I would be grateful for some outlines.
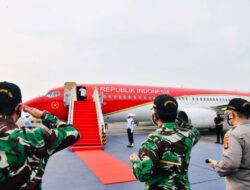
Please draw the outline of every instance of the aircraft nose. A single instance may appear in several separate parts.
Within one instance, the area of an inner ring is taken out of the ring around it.
[[[38,108],[39,110],[39,105],[38,105],[41,101],[39,100],[41,100],[40,96],[39,98],[35,98],[27,101],[22,104],[32,107]]]
[[[29,100],[23,103],[25,105],[32,107],[34,107],[34,100],[32,99],[33,100]]]

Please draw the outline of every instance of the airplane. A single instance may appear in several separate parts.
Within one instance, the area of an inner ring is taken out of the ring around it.
[[[243,98],[249,101],[250,99],[250,92],[240,92],[234,91],[214,90],[196,89],[150,86],[128,85],[110,84],[77,84],[77,87],[85,87],[87,94],[87,98],[83,101],[92,101],[92,94],[96,88],[101,99],[101,107],[105,123],[114,122],[125,122],[127,118],[128,113],[132,113],[136,115],[136,121],[151,121],[151,113],[150,109],[152,108],[154,98],[158,95],[163,94],[167,94],[176,98],[179,106],[179,114],[182,114],[188,117],[192,125],[197,128],[214,128],[214,118],[216,117],[216,113],[223,107],[225,107],[232,98]],[[60,118],[67,121],[69,108],[64,103],[64,86],[56,88],[50,90],[44,95],[25,102],[25,104],[42,110],[46,110]]]

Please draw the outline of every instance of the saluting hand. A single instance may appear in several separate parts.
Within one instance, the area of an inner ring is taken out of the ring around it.
[[[35,108],[24,105],[23,106],[23,111],[28,113],[34,117],[38,119],[40,119],[43,113],[44,112],[40,110]]]

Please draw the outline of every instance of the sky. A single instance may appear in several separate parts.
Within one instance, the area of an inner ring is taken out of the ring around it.
[[[22,90],[24,100],[42,95],[51,88],[62,86],[68,81],[74,81],[81,84],[90,83],[126,84],[211,89],[250,91],[250,27],[249,23],[250,15],[250,0],[132,0],[18,0],[0,0],[0,81],[7,81],[17,83]]]

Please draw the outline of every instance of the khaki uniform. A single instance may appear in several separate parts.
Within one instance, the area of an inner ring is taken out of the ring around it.
[[[215,169],[220,176],[225,176],[225,182],[227,190],[250,190],[250,133],[250,121],[247,121],[236,127],[232,127],[225,135],[224,139],[223,158],[217,165]]]

